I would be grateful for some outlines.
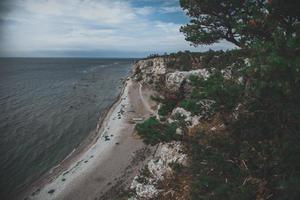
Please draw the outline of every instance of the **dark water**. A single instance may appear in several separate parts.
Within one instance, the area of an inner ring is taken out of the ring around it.
[[[121,78],[125,78],[129,71],[133,61],[128,59],[73,59],[41,58],[30,59],[2,58],[0,60],[0,195],[1,199],[8,199],[25,184],[31,182],[65,158],[73,149],[77,147],[80,143],[90,132],[96,128],[96,124],[101,113],[104,109],[112,103],[120,91],[122,83]]]

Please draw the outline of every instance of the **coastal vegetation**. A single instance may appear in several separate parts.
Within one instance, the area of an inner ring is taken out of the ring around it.
[[[167,118],[171,116],[173,110],[177,107],[182,108],[201,119],[194,127],[184,123],[179,123],[182,119],[171,123],[167,120],[151,118],[136,126],[137,133],[142,136],[146,142],[152,144],[174,140],[180,140],[185,144],[190,161],[190,165],[184,169],[176,170],[177,176],[186,176],[190,178],[189,186],[190,190],[189,199],[296,199],[300,199],[300,156],[300,122],[300,72],[299,1],[283,1],[279,0],[265,1],[256,0],[252,1],[222,1],[214,0],[206,1],[180,0],[181,5],[191,19],[190,23],[180,29],[188,40],[194,45],[211,44],[222,40],[226,40],[237,45],[239,49],[227,51],[209,51],[204,53],[182,52],[159,56],[166,59],[166,67],[171,70],[187,71],[199,68],[207,70],[211,75],[205,79],[191,74],[187,80],[180,82],[181,86],[180,95],[170,95],[171,91],[167,89],[158,91],[164,98],[156,100],[161,104],[158,114]],[[184,132],[182,137],[174,137],[178,126]],[[164,88],[167,80],[158,82],[160,88]],[[203,101],[214,102],[209,106],[203,106]],[[174,97],[169,102],[170,96]]]
[[[144,138],[144,142],[147,144],[151,144],[152,145],[156,144],[160,142],[165,142],[170,141],[175,139],[176,124],[163,124],[159,122],[156,118],[152,117],[140,124],[137,124],[136,129],[140,135]]]

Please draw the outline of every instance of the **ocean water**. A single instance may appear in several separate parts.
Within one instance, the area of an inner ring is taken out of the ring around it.
[[[61,161],[69,154],[95,129],[100,115],[115,99],[121,90],[122,80],[128,73],[134,60],[126,59],[101,59],[33,58],[0,58],[0,199],[8,199],[19,191],[25,185],[32,182]]]

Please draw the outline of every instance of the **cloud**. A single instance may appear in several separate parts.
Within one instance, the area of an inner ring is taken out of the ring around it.
[[[161,10],[162,13],[170,13],[183,12],[183,10],[178,6],[165,6],[167,7],[162,7]]]
[[[164,5],[158,8],[151,6],[133,6],[132,1],[108,0],[15,0],[5,4],[10,7],[10,12],[0,15],[1,36],[0,41],[0,49],[2,54],[12,56],[11,54],[16,55],[29,55],[33,52],[43,52],[84,51],[97,51],[101,52],[105,51],[132,52],[169,52],[188,49],[196,50],[185,41],[183,36],[179,31],[181,24],[175,21],[171,22],[166,22],[162,20],[152,20],[149,16],[154,15],[159,12],[168,13],[179,12],[179,7],[172,4]]]
[[[147,6],[145,7],[135,8],[135,12],[138,14],[147,16],[148,15],[155,13],[155,8],[153,7]]]

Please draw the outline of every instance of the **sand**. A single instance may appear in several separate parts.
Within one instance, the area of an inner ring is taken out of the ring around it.
[[[95,141],[89,145],[79,154],[73,158],[66,169],[46,178],[33,186],[25,195],[22,199],[47,200],[53,199],[62,200],[117,199],[123,195],[123,189],[127,187],[146,161],[150,158],[154,148],[145,145],[134,133],[135,124],[130,120],[134,117],[140,117],[147,118],[156,113],[152,110],[153,104],[150,99],[152,92],[149,88],[144,88],[139,84],[128,79],[119,100],[112,106],[98,129]]]

